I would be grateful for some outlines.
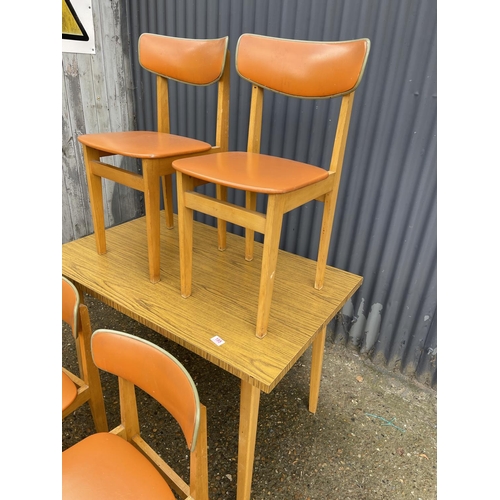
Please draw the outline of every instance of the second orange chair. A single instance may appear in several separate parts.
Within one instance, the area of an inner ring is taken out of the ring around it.
[[[228,37],[217,39],[186,39],[146,33],[139,38],[139,61],[142,67],[157,75],[157,111],[158,119],[157,132],[145,131],[112,132],[81,135],[78,139],[83,146],[83,150],[97,250],[100,255],[106,253],[104,209],[102,189],[102,177],[145,193],[144,194],[146,218],[150,282],[154,283],[160,281],[160,179],[162,179],[166,221],[168,229],[173,227],[172,189],[173,159],[228,150],[229,89],[229,66]],[[169,79],[196,86],[204,86],[218,83],[219,88],[215,145],[170,133],[168,86]],[[101,158],[116,155],[140,159],[142,164],[142,175],[105,163]]]

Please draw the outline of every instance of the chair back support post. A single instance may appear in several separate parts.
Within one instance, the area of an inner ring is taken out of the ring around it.
[[[124,437],[127,441],[132,442],[134,437],[140,434],[139,420],[137,406],[135,387],[133,383],[121,377],[118,377],[119,396],[120,406],[121,425],[125,430],[125,435]]]
[[[78,309],[79,313],[78,315],[77,340],[78,352],[80,375],[83,380],[89,380],[90,373],[88,368],[89,362],[93,364],[91,353],[90,339],[91,335],[91,328],[88,308],[83,304],[79,304]]]
[[[254,153],[260,153],[263,107],[264,92],[263,88],[253,83],[252,89],[250,109],[249,124],[247,148],[247,152]]]
[[[157,80],[157,131],[161,133],[170,133],[170,126],[168,84],[168,79],[160,75],[157,75],[156,82]]]
[[[252,89],[250,107],[249,123],[247,145],[247,152],[252,153],[260,153],[261,142],[262,122],[263,111],[264,89],[256,84],[252,84]],[[245,261],[253,261],[254,241],[255,231],[247,227],[245,229]],[[257,201],[257,194],[249,191],[245,192],[245,207],[249,210],[256,211]]]
[[[350,122],[352,111],[355,92],[354,91],[349,94],[343,96],[337,124],[337,128],[334,142],[329,171],[335,173],[340,177],[342,169]]]
[[[323,287],[329,248],[335,215],[336,205],[337,201],[348,134],[354,99],[355,91],[343,96],[339,113],[336,132],[329,170],[334,177],[332,189],[322,197],[321,201],[324,203],[323,215],[318,253],[314,287],[319,290]]]
[[[216,130],[216,141],[215,146],[221,149],[219,151],[228,151],[229,145],[229,117],[230,95],[230,53],[228,49],[226,56],[223,74],[218,83],[217,119]]]

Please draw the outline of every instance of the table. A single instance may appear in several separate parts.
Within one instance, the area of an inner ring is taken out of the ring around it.
[[[244,238],[230,233],[227,237],[227,249],[223,252],[217,251],[217,230],[197,221],[194,227],[193,287],[192,296],[184,300],[180,293],[178,234],[176,215],[174,229],[167,230],[163,210],[161,216],[161,281],[155,284],[149,282],[146,225],[145,216],[106,230],[107,254],[97,255],[94,234],[62,245],[62,274],[75,283],[78,288],[160,334],[181,345],[241,379],[237,480],[237,500],[248,500],[250,496],[259,406],[261,391],[269,394],[311,344],[312,346],[309,404],[309,410],[314,413],[317,407],[327,325],[361,285],[362,277],[327,266],[323,290],[314,290],[315,261],[280,250],[278,260],[268,333],[262,340],[256,337],[255,332],[262,245],[256,242],[253,262],[244,260]],[[218,346],[212,339],[219,336],[225,342]]]

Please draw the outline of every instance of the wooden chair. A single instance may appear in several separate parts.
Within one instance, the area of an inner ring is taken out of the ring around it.
[[[192,290],[193,209],[246,228],[246,260],[253,260],[254,231],[264,234],[264,240],[257,316],[256,335],[262,338],[267,332],[283,215],[287,212],[313,200],[322,201],[324,207],[314,288],[322,289],[345,148],[355,91],[362,78],[370,47],[369,39],[335,42],[318,42],[290,40],[244,33],[239,39],[236,54],[236,68],[240,76],[252,83],[247,152],[226,152],[204,157],[176,160],[173,164],[177,177],[180,245],[181,295],[188,298]],[[334,146],[328,170],[297,161],[260,154],[261,129],[264,95],[264,89],[297,98],[318,99],[342,96]],[[246,191],[246,204],[245,208],[203,195],[193,190],[199,180]],[[258,193],[268,196],[266,214],[255,211]],[[225,242],[219,240],[219,249],[225,249]]]
[[[206,408],[200,403],[195,384],[181,363],[168,353],[154,344],[126,333],[101,329],[93,333],[92,340],[92,352],[96,365],[118,377],[121,417],[121,424],[108,433],[93,434],[62,452],[62,490],[64,500],[87,499],[127,499],[134,500],[175,499],[171,487],[183,498],[198,500],[208,500],[208,473],[207,450]],[[141,438],[136,401],[135,386],[139,387],[158,401],[178,421],[190,452],[190,481],[189,485]]]
[[[229,91],[229,77],[230,71],[228,46],[228,37],[204,40],[184,39],[145,33],[140,36],[138,46],[139,61],[142,67],[157,75],[157,132],[143,131],[115,132],[80,135],[77,140],[82,143],[97,250],[99,254],[106,254],[105,226],[102,187],[102,178],[106,178],[144,193],[150,281],[154,284],[160,280],[160,178],[163,185],[163,195],[167,228],[173,228],[172,173],[172,160],[181,157],[227,151],[228,147]],[[170,133],[168,86],[169,79],[196,86],[206,86],[218,82],[218,101],[215,145]],[[113,155],[141,159],[142,175],[102,162],[100,158]]]
[[[62,321],[68,324],[75,340],[80,370],[79,377],[64,367],[62,369],[62,419],[66,417],[88,401],[89,403],[96,430],[100,432],[108,432],[108,427],[100,377],[98,369],[93,362],[91,354],[90,340],[92,334],[88,309],[80,300],[80,296],[75,286],[66,278],[62,276]]]

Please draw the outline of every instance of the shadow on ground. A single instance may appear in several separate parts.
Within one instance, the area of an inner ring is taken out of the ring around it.
[[[329,336],[326,341],[319,403],[316,415],[308,412],[308,390],[311,349],[307,351],[272,392],[261,396],[251,499],[306,500],[372,500],[411,499],[432,500],[437,498],[437,399],[435,391],[391,372],[376,367],[342,345],[335,345]],[[124,331],[154,342],[174,355],[184,364],[197,385],[201,401],[207,406],[208,426],[209,492],[211,500],[236,498],[237,453],[239,405],[239,379],[95,299],[86,296],[93,329],[108,328]],[[187,477],[187,450],[176,425],[148,395],[138,390],[138,405],[145,439],[159,452],[177,464],[178,472]],[[86,404],[62,422],[62,450],[95,431],[89,408]],[[111,428],[119,423],[117,382],[111,375],[101,372],[108,421]],[[76,356],[72,336],[63,328],[63,365],[76,370]]]

